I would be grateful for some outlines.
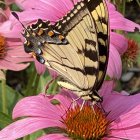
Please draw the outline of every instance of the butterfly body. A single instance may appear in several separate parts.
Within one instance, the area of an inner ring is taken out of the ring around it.
[[[25,37],[26,41],[24,44],[25,50],[27,52],[34,52],[38,61],[46,65],[60,74],[62,78],[58,83],[61,86],[72,91],[77,95],[85,100],[97,101],[101,101],[101,97],[97,93],[101,86],[103,82],[106,73],[108,58],[109,47],[108,18],[107,5],[106,7],[105,1],[101,0],[96,1],[94,0],[82,0],[73,6],[75,7],[59,20],[56,24],[52,25],[47,21],[38,20],[38,22],[32,26],[24,32],[23,36]]]

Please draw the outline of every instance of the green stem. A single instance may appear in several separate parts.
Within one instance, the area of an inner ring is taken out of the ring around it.
[[[34,95],[38,94],[37,93],[38,86],[40,79],[40,75],[38,74],[36,74],[36,79],[34,81],[34,87],[32,93]]]
[[[136,1],[140,8],[140,1],[138,0],[136,0]]]
[[[122,10],[122,14],[125,16],[126,2],[125,0],[124,0],[122,2],[123,5]]]
[[[58,86],[57,82],[56,81],[53,85],[52,93],[54,94],[54,93],[58,92],[59,87]]]
[[[7,114],[5,113],[7,113],[7,109],[6,96],[6,81],[4,80],[2,80],[2,109],[3,113]]]
[[[35,69],[34,70],[29,78],[30,78],[26,89],[26,94],[24,95],[29,96],[36,95],[37,93],[38,86],[40,79],[40,75],[38,74],[37,73]]]
[[[35,69],[34,69],[30,77],[29,76],[29,80],[27,86],[25,95],[28,96],[29,96],[33,93],[31,93],[33,89],[33,84],[36,77],[37,72],[36,71]]]

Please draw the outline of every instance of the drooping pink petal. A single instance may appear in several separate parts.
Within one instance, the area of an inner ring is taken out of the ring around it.
[[[110,96],[107,95],[110,93],[112,93],[112,91],[115,86],[115,85],[114,81],[104,81],[103,85],[102,86],[99,91],[100,96],[104,96],[103,97],[105,96],[106,98]],[[108,99],[104,100],[107,101],[107,100]]]
[[[13,63],[6,61],[2,60],[3,61],[0,61],[1,66],[0,64],[0,69],[4,69],[5,70],[9,69],[10,70],[17,71],[22,70],[28,67],[29,65],[29,63],[25,64],[19,64]]]
[[[34,60],[34,61],[36,68],[37,71],[39,75],[40,73],[40,75],[45,73],[46,69],[46,66],[40,63],[36,60]]]
[[[3,140],[12,140],[17,139],[32,133],[36,131],[44,128],[56,126],[60,126],[61,124],[62,123],[57,120],[58,121],[56,121],[52,119],[43,118],[42,116],[42,118],[36,117],[30,117],[20,120],[17,121],[8,126],[2,130],[0,132],[0,139]]]
[[[109,59],[107,71],[107,73],[111,78],[115,77],[113,78],[119,79],[121,77],[122,69],[122,64],[120,55],[116,49],[113,45],[114,44],[110,44],[110,50]]]
[[[124,17],[123,15],[116,11],[116,10],[115,6],[107,1],[107,5],[109,10],[110,27],[110,29],[115,29],[127,31],[133,32],[135,29],[135,27],[139,29],[140,31],[140,25],[137,24],[125,18]]]
[[[115,47],[120,54],[122,54],[127,50],[128,44],[128,39],[126,39],[123,35],[113,32],[111,32],[110,39],[111,42],[110,42],[114,47],[115,45]]]
[[[49,98],[46,96],[42,94],[41,94],[37,96],[35,96],[27,97],[23,99],[19,102],[18,102],[13,111],[13,118],[23,117],[24,116],[41,117],[49,119],[53,118],[55,120],[61,120],[61,115],[58,115],[61,113],[57,110],[56,106],[55,106],[51,103]]]
[[[38,140],[69,140],[71,139],[67,137],[62,134],[47,134],[49,135],[45,135],[37,139]]]

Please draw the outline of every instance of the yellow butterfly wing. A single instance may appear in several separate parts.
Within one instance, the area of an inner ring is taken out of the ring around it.
[[[99,101],[100,97],[98,96],[97,91],[100,87],[103,81],[106,71],[108,56],[108,15],[105,3],[103,0],[94,1],[94,0],[82,1],[77,3],[71,11],[61,19],[54,25],[51,25],[47,22],[39,21],[27,31],[25,31],[24,35],[26,39],[25,48],[26,52],[34,52],[35,56],[41,63],[45,63],[46,65],[60,74],[63,79],[57,83],[63,87],[69,89],[75,92],[78,96],[83,98],[85,100],[92,100]],[[43,46],[39,45],[42,44]]]

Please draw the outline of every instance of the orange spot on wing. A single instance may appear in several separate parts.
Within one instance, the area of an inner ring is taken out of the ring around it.
[[[51,38],[54,34],[54,32],[53,31],[49,31],[48,34]]]
[[[63,35],[59,35],[59,39],[62,40],[64,39],[64,36]]]

